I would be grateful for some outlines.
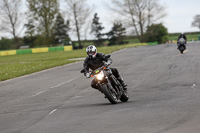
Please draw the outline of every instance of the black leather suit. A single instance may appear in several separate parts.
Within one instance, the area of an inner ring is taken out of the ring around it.
[[[180,38],[184,38],[187,44],[187,36],[186,38],[185,34],[181,34],[181,36],[180,34],[177,40],[177,45],[179,49],[179,40]]]
[[[187,43],[187,36],[186,38],[185,34],[180,34],[182,35],[179,35],[177,42],[178,42],[180,38],[184,38]]]

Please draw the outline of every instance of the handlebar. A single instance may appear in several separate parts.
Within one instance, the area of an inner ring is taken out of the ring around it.
[[[96,69],[91,71],[90,69],[89,73],[91,76],[89,77],[93,77],[94,73],[94,71],[100,68],[100,69],[104,69],[108,68],[109,65],[104,64],[104,65]],[[79,72],[81,73],[85,73],[86,71],[87,70],[83,69]],[[86,76],[86,75],[85,74],[85,76]]]

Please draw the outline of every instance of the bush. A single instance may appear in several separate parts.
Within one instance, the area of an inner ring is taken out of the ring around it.
[[[35,46],[38,47],[45,47],[56,46],[54,37],[49,37],[47,38],[41,35],[37,35],[39,36],[36,36],[36,40],[34,42]]]
[[[25,44],[24,43],[22,39],[20,38],[15,39],[17,40],[13,39],[2,38],[0,41],[0,50],[4,50],[15,49],[21,48],[19,47]]]
[[[151,26],[147,27],[147,30],[145,34],[145,41],[148,42],[158,42],[159,44],[164,43],[168,40],[168,33],[167,28],[164,27],[163,24],[152,24]]]
[[[13,40],[4,38],[3,37],[0,41],[0,50],[6,50],[11,49],[11,45],[13,42]]]

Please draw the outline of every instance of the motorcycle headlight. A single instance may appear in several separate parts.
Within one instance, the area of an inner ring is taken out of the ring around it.
[[[103,80],[104,76],[104,74],[102,70],[100,73],[96,75],[97,80]]]

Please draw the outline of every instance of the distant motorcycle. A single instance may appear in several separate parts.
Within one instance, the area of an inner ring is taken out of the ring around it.
[[[121,84],[112,73],[111,69],[106,66],[102,66],[95,70],[90,72],[91,77],[95,77],[98,82],[97,81],[97,85],[99,89],[103,94],[104,92],[105,98],[107,98],[112,104],[116,104],[118,100],[121,100],[123,102],[127,102],[129,98],[128,96],[128,92],[124,90],[122,85]],[[82,71],[81,69],[81,73],[83,73],[85,72],[84,68]]]
[[[183,53],[186,49],[186,40],[184,38],[180,38],[178,41],[178,48],[181,54],[183,54]]]

